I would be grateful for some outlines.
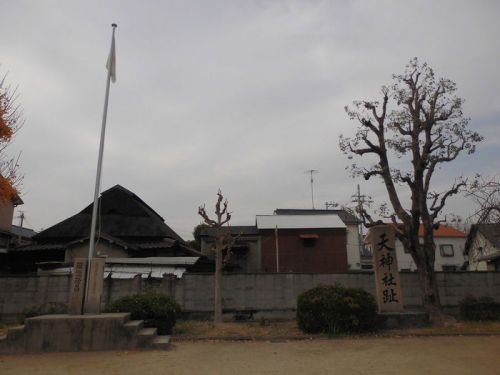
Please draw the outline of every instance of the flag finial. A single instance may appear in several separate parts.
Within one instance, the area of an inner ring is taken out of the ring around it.
[[[115,27],[116,29],[117,25],[116,23],[112,23],[112,25],[111,25],[114,29]]]

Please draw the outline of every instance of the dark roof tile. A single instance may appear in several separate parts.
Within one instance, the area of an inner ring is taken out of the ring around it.
[[[99,199],[100,209],[100,224],[98,221],[101,231],[111,236],[121,238],[160,238],[167,237],[184,242],[181,237],[165,224],[163,218],[137,196],[133,193],[119,185],[116,185],[101,194]],[[59,239],[63,240],[76,239],[89,236],[91,222],[92,208],[92,203],[79,213],[39,233],[33,237],[37,241],[50,241],[54,239]]]

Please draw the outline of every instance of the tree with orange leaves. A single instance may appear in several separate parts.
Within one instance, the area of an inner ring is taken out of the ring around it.
[[[18,94],[16,89],[6,84],[6,77],[4,76],[0,81],[0,201],[5,202],[13,198],[19,194],[19,189],[23,178],[18,174],[19,158],[11,158],[4,152],[12,140],[15,133],[19,130],[22,125],[22,115],[20,106],[17,103]]]

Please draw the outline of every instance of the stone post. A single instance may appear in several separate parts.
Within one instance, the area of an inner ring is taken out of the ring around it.
[[[87,264],[87,259],[83,258],[78,258],[74,260],[73,271],[71,282],[71,287],[69,296],[68,309],[68,313],[72,315],[80,315],[82,314],[84,294],[84,289],[85,275]]]
[[[404,310],[402,296],[395,246],[395,231],[393,227],[389,225],[377,225],[369,229],[364,242],[369,243],[373,254],[373,262],[375,273],[377,301],[380,312],[401,312]]]
[[[88,289],[88,298],[84,306],[84,312],[87,314],[100,314],[101,299],[103,291],[104,276],[105,258],[96,257],[91,259],[90,270],[91,274],[90,275]]]

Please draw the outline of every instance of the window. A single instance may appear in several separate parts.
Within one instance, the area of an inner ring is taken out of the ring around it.
[[[302,234],[298,236],[302,239],[303,245],[305,247],[315,247],[317,240],[320,237],[316,234]]]
[[[441,256],[446,257],[452,257],[454,256],[454,252],[453,245],[449,244],[444,244],[439,246]]]
[[[314,247],[316,243],[316,239],[312,238],[305,238],[304,240],[303,238],[303,243],[304,247]]]

